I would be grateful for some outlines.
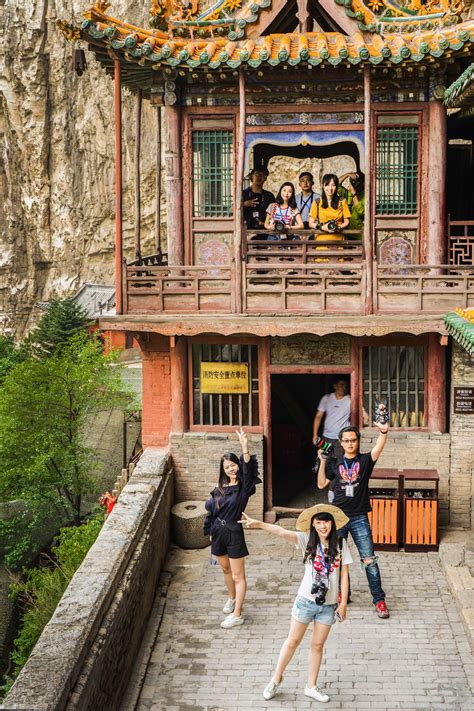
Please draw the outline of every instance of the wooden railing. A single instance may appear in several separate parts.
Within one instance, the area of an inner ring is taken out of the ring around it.
[[[376,313],[401,313],[418,312],[442,314],[459,307],[467,308],[474,307],[474,266],[432,265],[390,265],[382,266],[374,263],[374,309]]]
[[[269,262],[253,265],[247,264],[244,269],[243,310],[249,314],[277,314],[285,313],[315,315],[327,313],[364,314],[365,290],[364,270],[362,263],[332,264],[328,262],[298,264],[292,262],[273,264]]]
[[[243,246],[243,259],[249,264],[264,261],[278,261],[282,258],[303,264],[321,260],[321,252],[325,252],[324,257],[332,262],[345,261],[363,261],[363,246],[361,240],[361,232],[356,230],[344,231],[344,240],[335,242],[328,233],[325,241],[314,241],[314,230],[301,230],[290,232],[290,239],[286,234],[275,240],[269,238],[269,230],[245,230]]]
[[[360,241],[345,240],[337,243],[304,240],[273,242],[249,239],[245,246],[245,258],[242,265],[242,300],[237,303],[236,272],[234,265],[184,266],[159,266],[151,264],[128,265],[125,271],[124,296],[125,314],[176,314],[185,313],[274,315],[287,314],[317,315],[324,314],[366,314],[367,267]],[[380,265],[372,262],[374,314],[405,314],[415,313],[442,314],[457,307],[474,308],[474,265]]]
[[[234,294],[235,280],[231,266],[182,266],[178,267],[160,266],[129,266],[125,269],[124,301],[125,313],[134,314],[177,313],[197,313],[201,312],[228,313],[234,311]]]

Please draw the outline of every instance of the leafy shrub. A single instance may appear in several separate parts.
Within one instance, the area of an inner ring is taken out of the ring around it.
[[[55,609],[75,572],[78,568],[97,537],[104,522],[104,514],[101,512],[80,526],[69,528],[62,528],[54,540],[51,558],[47,559],[48,565],[25,571],[23,580],[12,583],[9,595],[18,599],[23,610],[21,617],[20,630],[13,644],[13,650],[10,656],[13,667],[12,675],[6,679],[1,691],[6,695],[12,683],[26,662],[34,646],[38,640],[45,626],[53,615]]]

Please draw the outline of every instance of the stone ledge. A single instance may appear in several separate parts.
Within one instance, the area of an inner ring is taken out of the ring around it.
[[[472,560],[472,535],[470,531],[448,531],[445,538],[441,543],[439,549],[439,555],[447,580],[450,589],[456,602],[472,651],[474,652],[474,578],[468,565]]]
[[[170,485],[168,452],[154,448],[145,451],[131,479],[122,492],[112,513],[105,523],[97,539],[67,588],[50,621],[46,626],[31,655],[0,709],[25,709],[43,711],[61,711],[69,706],[68,699],[81,673],[87,655],[96,638],[125,577],[130,562],[141,542],[164,492]],[[169,522],[167,514],[163,528],[168,530]],[[124,650],[124,658],[128,657],[130,650]],[[131,619],[136,610],[130,610]]]

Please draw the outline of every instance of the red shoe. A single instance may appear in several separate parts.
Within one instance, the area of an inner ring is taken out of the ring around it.
[[[390,615],[386,604],[384,600],[378,602],[375,606],[375,607],[378,617],[384,619],[389,618]]]

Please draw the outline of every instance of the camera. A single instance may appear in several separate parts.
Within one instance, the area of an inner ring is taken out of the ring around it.
[[[334,453],[334,446],[332,443],[328,442],[321,437],[316,444],[317,449],[321,449],[321,453],[323,458],[327,459],[331,457]]]
[[[321,437],[316,444],[316,448],[321,450],[321,454],[322,458],[326,460],[331,458],[334,454],[334,446],[332,443],[328,442]],[[313,474],[317,474],[320,465],[318,457],[315,463],[311,470]]]
[[[278,221],[275,221],[273,226],[276,232],[282,234],[280,233],[284,233],[286,230],[286,226],[284,222],[276,220]]]
[[[337,229],[337,222],[334,220],[330,220],[326,223],[327,229],[330,232],[335,232]]]
[[[357,173],[355,178],[349,178],[350,182],[356,193],[358,193],[362,191],[364,187],[364,178],[362,177],[358,174]]]
[[[322,581],[317,580],[312,583],[311,593],[315,598],[315,603],[318,605],[322,605],[325,603],[327,592],[327,588]]]

